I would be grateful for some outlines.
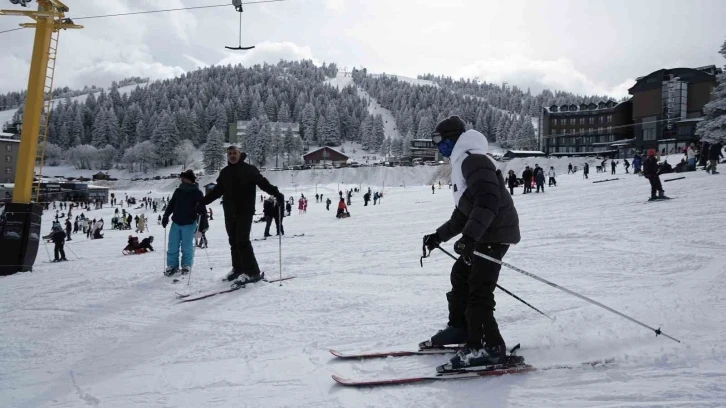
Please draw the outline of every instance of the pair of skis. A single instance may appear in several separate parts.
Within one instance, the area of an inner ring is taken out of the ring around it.
[[[332,376],[333,380],[344,386],[357,387],[368,387],[409,384],[436,381],[508,375],[536,371],[543,371],[559,369],[574,369],[580,367],[601,367],[612,363],[614,359],[595,360],[573,365],[556,365],[540,368],[525,363],[521,357],[510,355],[511,362],[504,364],[474,367],[446,371],[429,375],[368,380],[350,379],[336,375]],[[340,359],[366,359],[423,355],[452,354],[462,349],[460,346],[449,346],[437,348],[426,348],[415,351],[393,351],[360,353],[350,354],[331,349],[330,353]],[[510,353],[516,351],[519,347],[518,343]]]
[[[263,278],[257,281],[253,282],[242,282],[236,281],[232,283],[229,289],[219,290],[213,291],[208,293],[193,297],[191,297],[192,293],[184,294],[176,293],[179,303],[186,303],[201,300],[218,295],[233,292],[245,288],[247,284],[250,284],[260,282],[273,283],[280,282],[288,280],[295,278],[294,276],[291,276],[273,279],[265,279],[263,273]]]

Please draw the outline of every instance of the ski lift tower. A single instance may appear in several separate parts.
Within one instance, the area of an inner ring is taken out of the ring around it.
[[[70,9],[59,0],[37,0],[38,11],[14,10],[0,9],[0,16],[18,16],[31,18],[35,22],[19,24],[24,28],[35,28],[35,34],[27,90],[12,202],[6,206],[3,220],[0,226],[0,245],[3,249],[0,254],[0,275],[8,275],[18,272],[31,270],[36,258],[40,237],[40,225],[42,210],[39,200],[40,184],[36,190],[35,203],[32,199],[32,191],[36,159],[40,162],[41,175],[37,176],[40,183],[52,96],[53,80],[58,48],[59,30],[64,29],[79,29],[84,27],[75,24],[64,15]],[[25,8],[32,0],[9,0],[13,4],[19,4]],[[39,138],[41,149],[38,155]]]

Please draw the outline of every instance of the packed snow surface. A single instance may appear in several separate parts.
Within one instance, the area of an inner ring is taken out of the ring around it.
[[[411,349],[446,325],[451,260],[437,250],[419,266],[422,238],[450,216],[454,201],[446,185],[432,194],[430,187],[387,188],[381,205],[363,207],[362,194],[354,194],[350,219],[340,220],[315,201],[315,187],[283,190],[297,198],[302,191],[310,200],[307,214],[299,215],[296,207],[285,221],[285,233],[306,236],[282,239],[282,275],[297,277],[281,284],[258,283],[236,292],[179,305],[174,294],[226,288],[220,281],[231,267],[222,207],[216,202],[208,236],[210,249],[197,249],[191,283],[172,284],[164,275],[164,231],[150,211],[131,209],[132,215],[147,214],[152,234],[157,252],[132,256],[121,255],[130,231],[105,230],[105,239],[89,240],[77,233],[65,248],[70,263],[47,264],[53,246],[41,244],[34,272],[0,277],[0,405],[4,407],[475,407],[719,407],[726,401],[726,251],[723,176],[697,172],[663,175],[663,181],[685,175],[686,179],[663,183],[671,201],[646,203],[650,188],[644,178],[620,172],[616,175],[592,173],[588,181],[579,174],[558,176],[558,187],[523,196],[518,188],[514,198],[520,217],[522,239],[503,260],[626,313],[683,341],[676,343],[606,311],[504,267],[498,283],[557,319],[554,323],[497,290],[497,318],[509,347],[521,342],[526,362],[541,367],[614,357],[612,367],[543,371],[508,376],[370,389],[344,388],[333,383],[331,373],[360,380],[431,374],[447,357],[423,356],[364,361],[336,361],[327,350],[368,351]],[[260,265],[271,278],[279,275],[278,240],[253,242]],[[112,208],[86,212],[90,218],[103,218],[109,228]],[[116,191],[142,197],[154,188],[141,184],[133,191]],[[335,198],[337,185],[318,186],[318,193]],[[52,209],[42,218],[42,233],[50,231]],[[264,223],[253,224],[253,237],[262,237]]]

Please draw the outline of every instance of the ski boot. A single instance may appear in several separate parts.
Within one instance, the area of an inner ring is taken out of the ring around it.
[[[506,368],[518,365],[524,363],[524,358],[519,356],[511,355],[507,355],[506,345],[502,344],[495,346],[485,346],[482,348],[466,348],[461,350],[446,364],[437,367],[437,372],[442,373],[455,371],[469,371],[480,370],[490,368]]]
[[[235,281],[241,274],[242,276],[242,272],[233,268],[226,276],[225,280],[231,282]]]
[[[254,283],[264,279],[264,273],[254,275],[243,273],[241,273],[233,283],[232,287],[237,287],[244,286],[247,284]]]
[[[181,271],[181,275],[186,275],[190,273],[191,269],[191,267],[189,266],[182,266]]]
[[[429,340],[419,343],[419,350],[446,348],[447,345],[459,346],[467,341],[467,330],[464,328],[460,328],[448,326],[444,329],[439,331]]]
[[[164,273],[165,276],[169,277],[179,272],[179,269],[175,267],[167,267]]]

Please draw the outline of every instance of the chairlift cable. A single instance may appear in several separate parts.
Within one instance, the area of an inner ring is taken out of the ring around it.
[[[124,16],[133,15],[148,14],[166,12],[190,10],[213,8],[225,7],[229,7],[229,3],[225,3],[225,4],[198,6],[185,7],[168,9],[152,10],[133,12],[112,14],[104,15],[80,17],[74,17],[73,20],[93,19],[100,18]],[[243,5],[254,4],[268,3],[281,2],[288,1],[286,0],[257,0],[243,3]]]

